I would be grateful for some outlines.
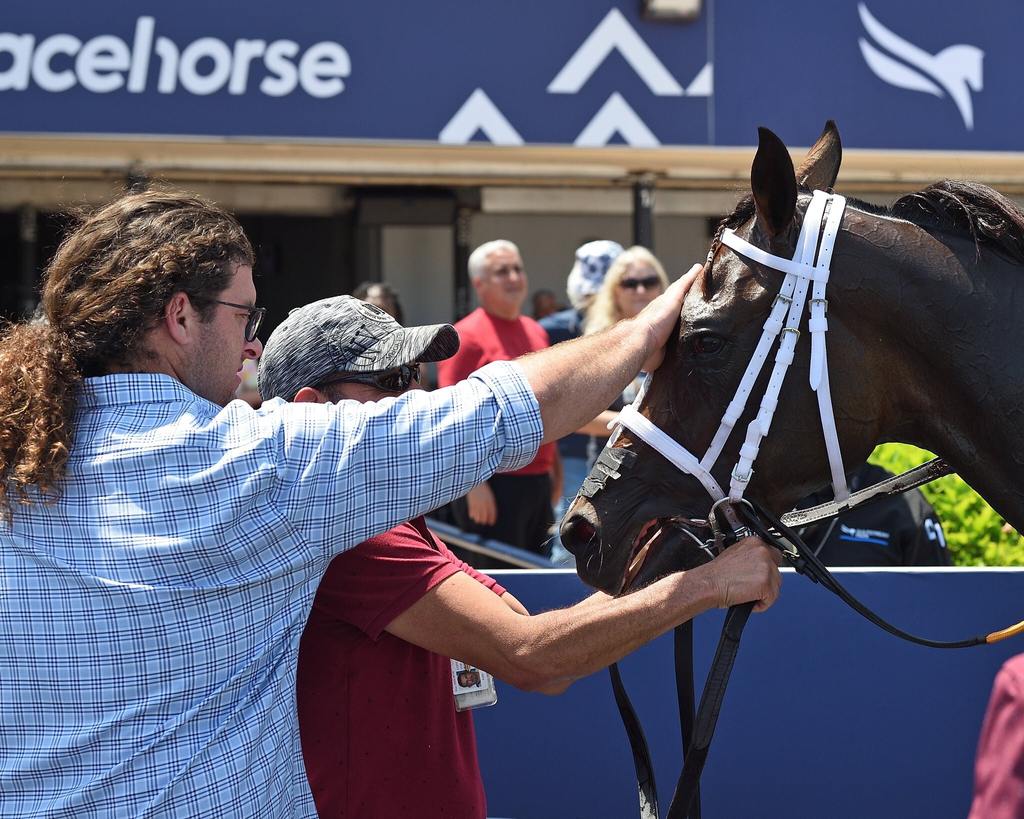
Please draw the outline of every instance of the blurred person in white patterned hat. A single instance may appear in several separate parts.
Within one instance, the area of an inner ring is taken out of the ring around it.
[[[541,319],[540,324],[548,333],[551,343],[555,344],[582,335],[588,309],[594,300],[610,267],[624,248],[612,240],[595,240],[584,243],[575,251],[574,262],[567,279],[567,293],[571,306]],[[574,433],[560,439],[557,444],[562,470],[562,489],[555,505],[555,521],[560,521],[588,472],[589,434]],[[561,546],[556,530],[551,549],[551,559],[557,563],[570,563],[573,557]]]
[[[621,245],[611,240],[594,240],[581,245],[575,252],[574,262],[567,279],[567,294],[571,306],[541,319],[540,324],[547,331],[551,345],[582,335],[587,310],[596,296],[611,265],[623,249]]]

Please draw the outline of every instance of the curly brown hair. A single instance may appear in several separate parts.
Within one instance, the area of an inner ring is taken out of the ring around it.
[[[213,308],[212,301],[229,285],[236,266],[253,264],[253,249],[238,222],[220,207],[194,195],[168,189],[127,194],[82,218],[61,245],[44,274],[41,321],[11,325],[0,337],[0,519],[10,520],[12,496],[25,505],[33,502],[28,488],[35,487],[42,499],[55,500],[72,441],[77,390],[83,378],[108,374],[114,369],[129,366],[147,354],[143,343],[147,332],[158,324],[167,303],[175,293],[185,292],[205,321]]]

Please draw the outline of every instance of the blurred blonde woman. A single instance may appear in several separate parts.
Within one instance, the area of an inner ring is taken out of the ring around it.
[[[662,265],[650,251],[640,246],[633,246],[619,254],[609,269],[601,287],[587,313],[584,328],[585,335],[604,330],[623,319],[634,317],[649,303],[668,287],[669,281]]]
[[[663,266],[651,252],[642,246],[634,246],[620,253],[611,266],[587,314],[584,325],[584,335],[604,330],[621,320],[634,317],[649,303],[668,287],[669,281]],[[632,402],[645,375],[641,373],[624,391],[622,395],[612,406],[577,432],[590,436],[587,455],[588,469],[592,466],[610,433],[607,424],[615,418],[622,407]]]

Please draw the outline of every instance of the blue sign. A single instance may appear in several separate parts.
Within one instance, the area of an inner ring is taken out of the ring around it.
[[[791,144],[810,144],[828,117],[836,120],[846,146],[861,148],[981,150],[1020,150],[1022,146],[1019,79],[1024,69],[1024,54],[1014,42],[1024,20],[1024,6],[1010,2],[985,3],[984,8],[949,1],[886,3],[875,0],[820,3],[809,0],[788,0],[784,19],[775,4],[724,2],[717,7],[731,9],[727,18],[716,24],[716,73],[718,105],[740,110],[720,114],[715,132],[719,144],[749,145],[754,124],[766,124]]]
[[[983,14],[954,0],[916,0],[894,5],[872,0],[791,0],[785,5],[705,0],[699,19],[686,23],[643,20],[636,0],[411,3],[388,0],[359,4],[310,0],[299,5],[261,0],[242,6],[182,0],[177,2],[9,3],[0,15],[0,132],[145,134],[462,143],[605,145],[749,145],[761,123],[795,144],[808,144],[827,118],[837,119],[847,146],[867,148],[1018,150],[1022,123],[1016,84],[1024,59],[1014,37],[1024,21],[1024,8],[1008,0],[992,0]]]
[[[994,678],[1002,663],[1024,647],[1020,638],[958,651],[930,650],[905,643],[873,626],[818,586],[787,571],[780,600],[767,613],[753,616],[744,634],[702,780],[703,815],[710,817],[765,817],[849,819],[907,817],[965,817],[970,809],[976,747]],[[606,673],[580,679],[559,697],[520,692],[500,681],[498,706],[473,712],[490,817],[619,819],[638,815],[638,799],[631,755]],[[1013,569],[837,570],[836,575],[851,592],[893,622],[915,633],[941,639],[986,633],[1019,619],[1023,572]],[[664,817],[679,773],[681,757],[671,635],[666,635],[625,658],[620,669],[649,742]],[[496,572],[499,581],[533,613],[567,605],[590,593],[573,574]],[[724,612],[708,612],[694,622],[694,656],[698,686],[702,686],[717,643]]]

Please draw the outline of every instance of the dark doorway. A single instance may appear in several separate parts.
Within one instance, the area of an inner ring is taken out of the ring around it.
[[[239,219],[251,240],[257,255],[255,274],[260,303],[269,308],[263,338],[287,315],[289,309],[313,300],[351,291],[355,284],[353,273],[353,225],[351,216],[296,216],[239,214]],[[0,316],[10,321],[27,318],[37,303],[42,273],[74,220],[65,213],[35,212],[34,233],[23,229],[20,212],[0,212],[0,269],[3,273],[0,289]]]
[[[71,220],[66,214],[27,209],[22,211],[0,212],[0,295],[0,317],[10,322],[30,317],[38,303],[42,272],[55,253]]]
[[[259,303],[268,308],[268,315],[260,334],[264,340],[291,309],[322,298],[350,292],[355,287],[353,229],[351,215],[328,216],[237,215],[253,245],[256,256],[254,272]]]

